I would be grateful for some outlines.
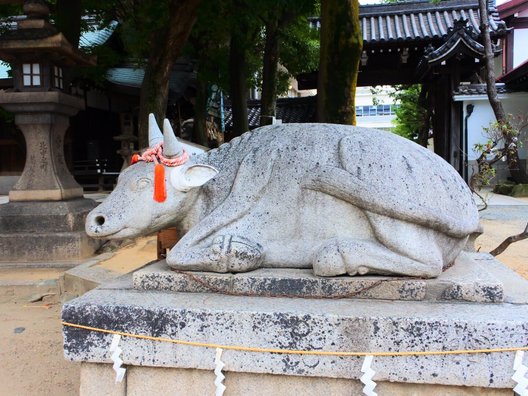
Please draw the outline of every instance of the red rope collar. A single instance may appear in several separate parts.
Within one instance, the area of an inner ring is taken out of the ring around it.
[[[179,166],[183,164],[189,160],[189,156],[186,150],[183,150],[183,152],[180,156],[173,158],[168,158],[163,155],[163,143],[159,143],[155,145],[155,146],[144,151],[141,155],[135,154],[132,157],[131,164],[134,164],[139,161],[149,162],[153,162],[156,164],[161,163],[169,167],[174,167]]]
[[[155,166],[154,171],[154,193],[153,197],[156,202],[164,202],[167,196],[165,182],[165,170],[164,166],[173,167],[179,166],[188,161],[189,157],[188,153],[184,149],[180,156],[173,158],[168,158],[163,155],[163,143],[158,143],[153,148],[149,148],[140,155],[136,154],[132,155],[131,164],[135,164],[139,161],[150,162],[154,162]]]

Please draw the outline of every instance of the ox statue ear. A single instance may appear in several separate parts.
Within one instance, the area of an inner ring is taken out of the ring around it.
[[[211,179],[218,173],[217,169],[208,165],[197,164],[188,166],[183,165],[173,169],[171,173],[170,180],[173,187],[179,191],[186,192],[193,188],[202,186]]]

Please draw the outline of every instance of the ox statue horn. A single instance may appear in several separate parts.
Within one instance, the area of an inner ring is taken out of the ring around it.
[[[169,120],[165,118],[163,126],[163,139],[164,137],[163,152],[164,156],[168,158],[172,158],[177,157],[183,154],[183,147],[176,137],[172,128]]]
[[[155,114],[151,113],[149,115],[148,129],[149,127],[149,147],[152,148],[157,144],[163,142],[163,136],[161,131],[159,128],[154,115]]]

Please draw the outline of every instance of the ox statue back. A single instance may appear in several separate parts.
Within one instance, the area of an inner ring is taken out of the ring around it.
[[[243,272],[262,267],[293,268],[313,268],[315,274],[322,276],[377,274],[392,274],[434,278],[453,262],[466,243],[468,235],[478,230],[478,212],[467,185],[450,165],[430,151],[412,142],[390,133],[372,129],[332,124],[283,124],[263,127],[247,133],[218,148],[189,159],[165,119],[163,135],[151,115],[149,136],[150,154],[121,173],[115,191],[87,216],[86,231],[90,236],[104,239],[134,237],[169,227],[176,227],[182,238],[167,255],[167,265],[180,270],[226,272]],[[162,199],[153,199],[154,189],[165,188]]]

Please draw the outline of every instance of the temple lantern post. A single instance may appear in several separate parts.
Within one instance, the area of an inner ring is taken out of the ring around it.
[[[26,16],[18,19],[16,29],[9,30],[0,36],[0,59],[11,64],[14,88],[0,91],[0,106],[14,115],[15,124],[24,135],[26,146],[26,157],[24,169],[20,177],[9,193],[9,203],[0,206],[0,265],[4,262],[26,262],[75,261],[92,254],[96,246],[84,233],[84,219],[88,211],[95,206],[95,202],[83,198],[83,189],[75,180],[67,167],[64,156],[64,135],[69,126],[69,118],[85,107],[84,99],[69,94],[70,83],[66,80],[65,69],[74,66],[95,66],[95,59],[84,54],[72,46],[64,36],[48,21],[49,11],[48,5],[43,0],[25,0],[22,5]]]

